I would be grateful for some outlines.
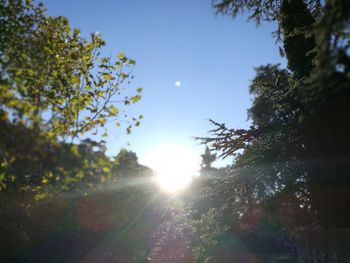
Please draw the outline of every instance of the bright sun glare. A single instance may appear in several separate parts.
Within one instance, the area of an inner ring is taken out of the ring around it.
[[[182,146],[174,144],[167,144],[159,147],[150,153],[146,158],[145,163],[151,167],[155,171],[157,184],[165,191],[170,193],[174,193],[179,191],[183,189],[189,185],[194,177],[198,175],[200,164],[200,158],[198,154],[193,150],[189,147]]]

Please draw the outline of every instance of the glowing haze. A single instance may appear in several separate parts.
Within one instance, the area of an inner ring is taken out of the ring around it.
[[[146,155],[143,161],[149,165],[154,170],[156,177],[156,181],[161,188],[163,190],[170,193],[174,193],[180,191],[190,184],[193,178],[199,175],[200,164],[201,160],[200,156],[192,148],[176,144],[163,144],[153,150]]]

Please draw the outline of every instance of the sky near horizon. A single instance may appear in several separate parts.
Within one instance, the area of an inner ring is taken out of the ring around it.
[[[247,119],[247,110],[250,106],[252,97],[248,93],[249,82],[254,76],[254,67],[269,63],[280,63],[285,67],[285,59],[280,57],[277,44],[270,34],[277,28],[275,24],[263,23],[261,27],[256,27],[253,21],[247,21],[247,17],[242,15],[234,19],[227,16],[216,15],[209,0],[102,0],[98,1],[86,0],[67,0],[53,1],[45,0],[43,2],[47,9],[47,14],[55,16],[60,15],[67,17],[72,27],[81,29],[82,36],[87,37],[93,32],[99,32],[107,44],[103,49],[106,56],[113,56],[122,51],[129,57],[135,59],[137,63],[133,72],[135,76],[131,83],[131,87],[143,87],[142,101],[129,108],[129,113],[136,116],[140,114],[144,115],[141,125],[129,135],[125,135],[125,130],[111,125],[107,142],[107,153],[112,156],[118,153],[121,147],[125,147],[137,153],[141,163],[156,148],[165,144],[179,144],[192,149],[200,155],[204,150],[204,146],[193,140],[193,136],[205,136],[210,128],[208,118],[225,123],[232,128],[245,128],[249,126]],[[217,162],[216,166],[225,165],[232,160]]]

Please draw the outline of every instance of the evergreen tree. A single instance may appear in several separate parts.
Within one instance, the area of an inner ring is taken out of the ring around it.
[[[231,212],[233,216],[238,210],[244,218],[254,213],[258,205],[277,222],[282,222],[293,234],[297,233],[296,229],[314,225],[324,228],[349,228],[350,216],[347,212],[350,208],[350,140],[348,134],[350,134],[350,63],[348,26],[350,19],[350,7],[348,1],[336,0],[325,1],[322,6],[319,1],[271,1],[267,0],[253,1],[214,1],[214,6],[218,12],[235,16],[241,11],[248,11],[258,23],[264,19],[277,21],[279,26],[278,35],[283,40],[283,52],[288,60],[288,69],[282,69],[277,65],[269,65],[258,67],[249,90],[254,97],[252,106],[248,112],[253,125],[248,129],[230,129],[224,124],[211,120],[214,126],[211,137],[201,139],[213,149],[219,152],[221,157],[237,155],[233,178],[228,178],[224,184],[218,185],[215,191],[226,194],[225,210],[233,203]],[[323,245],[323,252],[340,256],[348,249],[345,245],[338,244],[333,251],[328,251]],[[295,220],[285,220],[284,216],[287,210]],[[327,239],[321,239],[324,244]],[[308,234],[313,236],[315,231]]]
[[[201,155],[202,159],[202,163],[201,165],[202,169],[207,169],[211,168],[211,164],[216,160],[216,154],[211,154],[210,148],[206,146],[204,154]]]

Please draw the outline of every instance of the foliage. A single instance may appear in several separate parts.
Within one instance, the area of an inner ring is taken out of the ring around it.
[[[281,69],[279,65],[267,65],[256,68],[256,75],[250,86],[250,92],[254,97],[252,105],[248,112],[251,123],[250,129],[230,129],[224,124],[211,120],[214,127],[211,131],[212,136],[198,139],[220,153],[220,157],[236,156],[234,169],[231,176],[223,175],[226,179],[220,184],[209,187],[209,196],[214,197],[218,194],[225,200],[222,204],[227,208],[216,205],[216,209],[224,211],[228,209],[235,226],[253,226],[257,224],[254,218],[262,212],[268,222],[279,225],[278,229],[287,230],[290,238],[300,235],[299,229],[305,229],[310,237],[314,233],[308,230],[312,224],[322,228],[348,228],[349,217],[346,213],[350,207],[349,203],[343,201],[349,199],[350,191],[349,167],[350,153],[349,135],[350,131],[349,87],[350,83],[349,66],[349,32],[350,10],[348,1],[326,1],[322,4],[317,1],[214,1],[214,8],[220,13],[236,16],[241,11],[247,11],[258,24],[261,20],[278,21],[279,33],[283,43],[283,52],[288,60],[288,69]],[[348,248],[340,245],[332,251],[323,250],[324,255],[335,254],[339,256]]]
[[[154,189],[149,185],[140,187],[130,186],[125,187],[119,182],[114,184],[110,183],[108,187],[100,185],[81,191],[71,191],[63,195],[55,195],[33,203],[28,213],[24,213],[22,207],[16,215],[12,206],[9,213],[9,206],[2,206],[0,213],[0,231],[2,238],[0,242],[2,249],[0,253],[3,262],[36,262],[40,261],[49,262],[75,261],[84,260],[89,262],[102,260],[110,262],[145,262],[149,246],[147,239],[155,229],[157,222],[154,218],[154,207],[147,207],[153,196]],[[17,200],[3,196],[11,204],[16,205]],[[18,215],[21,227],[17,227]]]
[[[295,1],[291,1],[289,7],[287,1],[282,1],[280,8],[281,19],[280,25],[284,33],[285,50],[289,62],[302,54],[295,52],[304,52],[303,57],[293,62],[293,66],[289,64],[290,71],[280,69],[276,66],[267,65],[256,69],[257,74],[250,87],[250,92],[255,95],[253,104],[249,111],[252,124],[251,128],[247,130],[237,130],[227,129],[225,125],[211,121],[217,127],[212,131],[214,136],[210,138],[203,138],[203,142],[211,144],[215,150],[222,150],[223,157],[233,154],[238,151],[245,150],[237,159],[237,167],[252,169],[263,175],[257,177],[273,184],[285,177],[281,190],[286,187],[309,179],[313,177],[313,170],[317,171],[319,179],[324,176],[329,177],[321,179],[330,182],[339,175],[339,179],[346,184],[347,180],[340,170],[335,174],[325,175],[312,165],[321,165],[313,161],[323,159],[333,163],[335,158],[341,162],[349,156],[348,149],[349,142],[345,134],[349,132],[348,109],[343,100],[349,96],[348,88],[349,82],[348,69],[345,65],[319,64],[320,60],[339,52],[348,58],[344,53],[347,45],[338,45],[328,46],[329,41],[333,41],[335,35],[345,40],[345,21],[350,19],[346,13],[339,9],[342,6],[332,1],[326,3],[321,17],[317,21],[312,19],[311,13],[302,15],[310,17],[298,21],[288,18],[301,6]],[[290,40],[290,34],[301,28],[305,29],[297,34],[312,35],[315,40],[313,48],[304,49],[291,48],[287,42],[296,40]],[[342,24],[337,30],[330,32],[324,21],[329,15],[336,21]],[[309,61],[308,50],[314,50],[317,54],[311,70],[307,71],[301,70]],[[324,44],[333,49],[328,54],[322,53]],[[327,74],[320,76],[320,71],[324,73],[325,65],[328,69]],[[321,82],[319,78],[323,79],[328,75],[328,83]],[[319,34],[327,38],[319,42]]]
[[[276,21],[280,22],[284,15],[281,11],[281,7],[289,3],[299,5],[305,5],[312,15],[317,18],[321,15],[322,9],[322,1],[318,0],[295,1],[283,0],[218,0],[212,0],[212,5],[216,12],[216,13],[233,17],[245,12],[249,14],[249,20],[254,20],[258,26],[262,24],[260,23],[265,21],[270,22]],[[282,32],[280,24],[278,30],[274,33],[278,38],[279,41]],[[295,12],[298,17],[299,13]]]
[[[79,29],[72,29],[65,17],[50,17],[45,15],[45,7],[41,4],[36,5],[29,1],[13,1],[1,0],[0,5],[0,23],[2,31],[0,38],[0,111],[2,130],[0,145],[0,159],[1,163],[0,190],[14,183],[13,189],[21,190],[45,189],[50,185],[66,188],[70,185],[75,185],[84,178],[88,181],[106,181],[112,165],[104,153],[105,149],[103,145],[86,140],[79,145],[67,143],[67,139],[74,141],[81,135],[89,131],[96,135],[101,129],[105,130],[102,136],[108,136],[105,126],[108,121],[115,121],[118,127],[121,121],[128,123],[127,132],[130,133],[133,126],[139,126],[142,117],[127,119],[123,106],[138,102],[143,88],[137,88],[132,96],[130,91],[125,93],[125,88],[133,77],[131,73],[136,62],[120,53],[113,59],[101,55],[105,41],[94,32],[89,40],[81,37]],[[94,175],[99,179],[91,179]],[[123,99],[118,99],[124,94]],[[99,149],[94,152],[94,147]]]
[[[122,148],[124,149],[121,149],[117,156],[114,157],[113,167],[112,169],[112,173],[120,177],[129,177],[146,176],[150,176],[153,174],[152,170],[138,163],[138,158],[135,152]]]
[[[124,85],[132,78],[131,71],[135,62],[120,53],[115,60],[102,57],[100,51],[104,43],[98,34],[92,34],[91,40],[82,39],[78,30],[70,28],[68,21],[62,17],[45,17],[43,5],[34,6],[31,2],[1,0],[0,22],[2,33],[0,37],[0,67],[1,71],[0,102],[0,180],[1,196],[0,222],[1,246],[11,261],[53,260],[127,262],[201,262],[209,256],[237,253],[296,253],[304,255],[312,254],[326,262],[348,262],[348,231],[341,230],[349,227],[350,192],[349,165],[350,156],[349,61],[349,33],[350,3],[344,0],[313,1],[265,0],[250,1],[230,0],[214,0],[213,4],[217,12],[234,16],[246,11],[258,24],[264,20],[279,22],[277,34],[283,44],[283,51],[288,61],[288,69],[270,64],[258,67],[249,89],[254,99],[248,113],[252,125],[247,129],[230,129],[224,124],[211,120],[214,127],[209,138],[200,138],[208,147],[203,155],[202,176],[196,179],[189,192],[172,198],[159,194],[149,183],[150,169],[139,164],[135,152],[123,149],[112,159],[106,156],[105,142],[86,139],[77,144],[75,139],[70,144],[64,139],[75,138],[85,132],[92,131],[121,116],[122,106],[138,102],[142,89],[138,88],[135,94],[119,100]],[[208,169],[216,157],[210,150],[216,151],[221,157],[236,156],[235,164],[225,169]],[[140,117],[131,121],[138,127]]]
[[[201,163],[202,169],[207,169],[211,168],[211,164],[216,160],[216,154],[211,154],[210,150],[207,146],[204,153],[204,154],[201,155],[202,159],[202,165]]]
[[[122,85],[129,82],[132,77],[131,71],[136,62],[126,57],[123,53],[119,53],[115,59],[101,56],[101,49],[105,44],[102,38],[96,33],[91,34],[91,40],[86,40],[80,36],[80,30],[71,28],[68,21],[65,17],[45,17],[45,10],[42,4],[36,6],[29,1],[13,1],[1,0],[0,23],[2,30],[0,50],[1,80],[0,94],[1,112],[2,119],[44,132],[49,137],[75,137],[97,127],[103,127],[109,119],[120,118],[121,109],[115,106],[116,95],[120,96],[123,90]],[[140,88],[134,96],[123,98],[120,102],[126,105],[137,102],[140,98]]]
[[[132,184],[125,182],[131,174],[124,174],[125,169],[138,170],[137,177],[147,177],[150,173],[150,169],[139,164],[135,154],[133,162],[127,164],[115,162],[106,155],[105,141],[96,142],[86,135],[95,135],[102,130],[102,136],[107,136],[106,123],[112,121],[119,127],[121,122],[127,123],[127,130],[129,134],[134,126],[139,126],[143,116],[129,118],[126,110],[127,106],[138,102],[141,98],[142,88],[127,90],[132,78],[132,70],[136,62],[120,52],[114,59],[102,56],[105,41],[96,33],[91,34],[90,39],[82,38],[79,29],[72,29],[66,17],[50,17],[45,15],[44,5],[22,0],[11,1],[1,0],[0,5],[0,166],[0,229],[2,253],[1,258],[5,261],[69,260],[76,261],[74,257],[83,251],[88,251],[90,245],[98,243],[107,231],[119,227],[118,222],[125,229],[143,204],[145,192],[129,188]],[[40,254],[26,255],[27,259],[21,258],[27,249],[32,249],[45,239],[50,244],[50,233],[59,238],[54,242],[59,247],[64,247],[60,240],[73,247],[84,238],[84,244],[80,249],[70,254],[62,251],[62,258]],[[143,247],[137,251],[143,261],[145,252]],[[133,250],[125,253],[129,259],[136,254]],[[135,229],[134,236],[144,232]],[[79,137],[84,134],[85,139],[78,141]],[[127,205],[131,212],[125,210]],[[114,203],[118,198],[118,206]],[[107,214],[111,210],[116,213]]]
[[[14,154],[16,158],[1,165],[0,174],[7,174],[1,180],[0,222],[1,248],[1,257],[4,262],[21,261],[31,262],[44,261],[64,261],[70,259],[74,261],[82,254],[87,257],[91,249],[101,242],[108,234],[113,233],[113,238],[107,238],[111,243],[106,249],[112,251],[120,249],[124,253],[114,254],[108,254],[109,259],[117,257],[113,262],[128,262],[134,257],[143,262],[148,250],[144,237],[150,235],[149,231],[155,228],[149,214],[138,215],[149,201],[154,190],[150,190],[150,169],[139,164],[135,154],[136,161],[125,166],[114,161],[106,155],[105,141],[96,142],[90,139],[83,140],[78,144],[52,141],[43,135],[39,136],[31,129],[22,126],[1,122],[0,135],[2,139],[0,145],[3,152]],[[132,223],[137,216],[139,221]],[[132,173],[127,171],[137,171],[136,175]]]

